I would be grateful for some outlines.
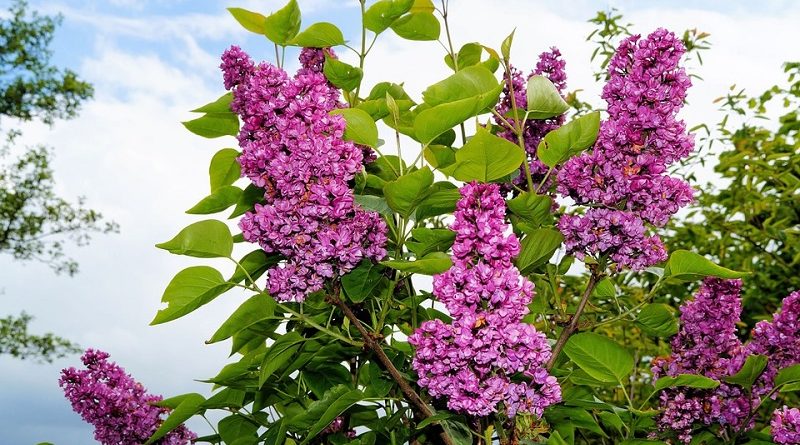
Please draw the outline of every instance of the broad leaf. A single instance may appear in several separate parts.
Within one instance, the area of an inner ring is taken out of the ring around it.
[[[655,382],[654,387],[657,392],[666,388],[677,387],[686,387],[702,389],[712,389],[718,387],[719,383],[718,381],[704,376],[691,374],[681,374],[674,377],[667,376],[661,377]]]
[[[410,10],[414,3],[414,0],[379,0],[368,8],[364,16],[364,24],[366,28],[375,33],[379,34],[387,29],[399,18]]]
[[[257,440],[257,432],[259,425],[241,415],[235,414],[221,419],[218,424],[218,433],[225,444],[242,444],[249,443],[254,444]]]
[[[401,17],[393,22],[391,25],[392,30],[399,36],[408,40],[425,41],[438,40],[440,33],[440,24],[437,18],[432,13],[424,12],[412,12]]]
[[[157,244],[156,247],[166,250],[173,254],[184,255],[202,258],[225,257],[230,257],[233,247],[233,241],[229,228],[223,223],[217,220],[204,220],[190,225],[183,229],[172,239],[163,243]]]
[[[144,445],[150,445],[163,437],[171,431],[183,424],[187,420],[196,414],[203,411],[201,406],[205,399],[202,395],[194,393],[185,395],[182,401],[169,415],[161,424],[152,436],[146,441]]]
[[[302,47],[323,48],[341,45],[345,43],[343,35],[340,29],[333,24],[326,22],[320,22],[311,25],[292,39],[289,44],[296,46]]]
[[[276,304],[273,298],[267,295],[259,294],[251,297],[239,306],[234,312],[219,328],[212,336],[208,343],[214,343],[225,340],[237,333],[263,320],[273,317],[275,313]]]
[[[193,112],[213,114],[231,114],[232,112],[230,108],[230,105],[233,99],[233,96],[231,92],[228,92],[213,102],[207,104],[190,111]]]
[[[452,266],[452,262],[450,258],[446,253],[440,252],[434,252],[414,261],[396,260],[391,260],[380,262],[386,266],[403,272],[412,273],[416,273],[424,275],[433,275],[441,273],[447,270]]]
[[[216,153],[212,158],[209,168],[210,188],[212,193],[221,187],[233,184],[241,175],[240,163],[236,160],[241,153],[233,148],[224,148]]]
[[[259,377],[259,387],[263,386],[266,381],[278,370],[290,362],[301,345],[306,339],[294,330],[279,337],[269,348],[262,361]]]
[[[391,182],[387,182],[383,189],[386,201],[390,208],[391,208],[404,217],[409,217],[417,206],[427,195],[429,189],[433,183],[433,172],[426,166],[418,170],[406,174]]]
[[[749,355],[746,359],[744,364],[740,370],[734,375],[722,378],[724,381],[738,385],[749,390],[764,370],[768,361],[768,357],[763,355]]]
[[[549,167],[553,167],[563,162],[593,145],[598,135],[600,120],[600,112],[593,112],[577,118],[566,124],[546,134],[538,146],[537,155],[542,162]]]
[[[568,110],[569,106],[564,100],[556,88],[549,79],[541,75],[534,75],[528,79],[526,92],[528,117],[530,119],[544,119],[560,115]]]
[[[634,360],[630,353],[616,342],[605,336],[589,332],[572,335],[563,350],[571,360],[593,378],[605,382],[614,382],[622,384],[634,368]]]
[[[661,337],[666,337],[674,335],[678,332],[678,322],[670,306],[659,303],[649,304],[642,308],[637,317],[636,324],[646,332],[651,335]]]
[[[342,115],[346,121],[346,125],[344,134],[344,138],[352,141],[358,144],[374,147],[378,146],[378,132],[376,124],[370,115],[364,111],[356,108],[344,108],[334,110],[329,113],[332,115]]]
[[[231,113],[225,114],[215,114],[207,114],[199,118],[188,121],[182,123],[187,129],[193,133],[206,138],[215,138],[225,136],[236,136],[239,132],[239,122],[237,116]]]
[[[702,256],[696,253],[684,250],[675,250],[670,256],[664,271],[664,278],[675,278],[683,280],[692,280],[704,277],[711,276],[728,279],[743,278],[747,273],[732,270],[719,266]]]
[[[552,222],[553,217],[551,213],[552,199],[550,196],[537,194],[528,192],[523,192],[507,202],[508,209],[533,227],[537,227]]]
[[[800,382],[800,364],[796,364],[782,369],[778,372],[774,380],[775,387],[776,386],[793,383]]]
[[[220,272],[210,266],[194,266],[180,271],[170,282],[165,290],[161,302],[169,304],[166,308],[159,310],[151,325],[161,324],[181,317],[208,303],[218,296],[230,289],[232,285],[227,283]]]
[[[522,274],[528,274],[536,267],[547,262],[553,255],[560,246],[563,241],[563,235],[557,230],[550,228],[540,228],[532,231],[522,240],[520,252],[516,259],[516,264]]]
[[[345,91],[353,91],[357,89],[363,77],[363,71],[358,67],[352,66],[339,60],[326,55],[323,70],[325,77],[335,86]],[[377,133],[375,137],[377,140]]]
[[[501,178],[517,170],[525,159],[525,153],[519,146],[492,134],[484,128],[479,127],[476,134],[459,150],[455,154],[456,164],[452,175],[456,179],[466,182],[474,181],[487,182]]]
[[[296,0],[290,0],[284,7],[265,18],[263,34],[271,41],[279,45],[285,46],[297,35],[301,24],[301,13]]]
[[[314,438],[337,417],[339,416],[352,406],[363,399],[363,395],[360,391],[351,389],[346,385],[339,385],[326,392],[322,399],[316,401],[311,404],[300,420],[307,422],[312,422],[304,439],[301,445],[305,445]],[[296,423],[293,419],[290,423]]]
[[[266,18],[264,15],[241,8],[237,8],[231,7],[232,8],[227,8],[233,17],[247,30],[254,33],[263,35],[265,30],[266,22]]]
[[[208,196],[203,199],[185,212],[189,214],[212,214],[220,212],[238,203],[243,191],[238,187],[230,185],[225,185],[219,187]]]
[[[341,281],[342,287],[349,300],[358,303],[363,301],[371,295],[373,291],[378,285],[382,276],[382,267],[373,263],[369,260],[363,260],[357,267],[348,273],[342,276]]]
[[[445,252],[453,245],[455,238],[455,232],[448,229],[418,228],[412,230],[412,235],[413,239],[406,242],[407,248],[418,257],[422,257],[433,252]]]

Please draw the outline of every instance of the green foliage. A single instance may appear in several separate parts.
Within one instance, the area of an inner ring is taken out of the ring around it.
[[[28,329],[33,317],[23,312],[18,317],[10,316],[0,319],[0,355],[5,354],[24,360],[31,359],[36,361],[50,363],[55,359],[64,357],[82,351],[77,345],[67,340],[50,333],[41,335],[29,334]]]

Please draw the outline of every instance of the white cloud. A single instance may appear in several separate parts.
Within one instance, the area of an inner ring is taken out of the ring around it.
[[[2,297],[4,312],[14,313],[24,309],[39,317],[32,327],[38,331],[52,330],[88,346],[103,348],[153,391],[169,394],[192,391],[207,392],[211,388],[191,380],[210,376],[226,358],[228,345],[204,346],[205,341],[243,297],[228,294],[185,319],[159,327],[147,327],[159,305],[158,300],[169,279],[181,268],[204,262],[171,256],[152,247],[195,219],[181,213],[207,192],[207,164],[214,152],[234,140],[204,140],[185,131],[179,122],[192,116],[186,111],[214,98],[221,92],[216,57],[209,45],[242,40],[248,35],[222,13],[218,15],[190,14],[175,17],[143,16],[132,19],[95,12],[68,4],[54,3],[50,7],[64,11],[66,20],[90,27],[98,34],[91,55],[81,62],[79,72],[96,86],[97,94],[76,120],[57,124],[53,130],[31,125],[26,134],[27,141],[42,141],[56,146],[56,171],[59,191],[67,196],[87,195],[91,205],[121,223],[122,234],[98,237],[90,247],[75,251],[83,270],[76,278],[54,277],[45,266],[0,260],[6,293]],[[709,10],[650,8],[626,14],[637,30],[645,33],[659,25],[679,31],[692,26],[711,33],[714,46],[697,72],[706,79],[693,87],[684,116],[689,123],[714,122],[719,116],[710,100],[724,93],[732,81],[755,92],[781,80],[780,63],[795,51],[790,43],[800,40],[797,13],[776,15],[713,12]],[[570,13],[548,3],[511,0],[502,2],[502,7],[488,7],[484,0],[453,1],[452,29],[457,45],[476,40],[494,47],[516,26],[514,62],[527,70],[534,65],[537,55],[553,44],[559,47],[566,58],[570,89],[584,88],[583,100],[591,99],[600,90],[591,77],[590,46],[583,40],[591,27],[584,20],[599,5],[595,2],[568,3]],[[55,385],[58,369],[77,360],[62,360],[51,367],[1,360],[4,378],[26,392],[30,390],[43,406],[52,407],[40,422],[51,426],[32,438],[18,413],[3,411],[26,397],[22,391],[4,389],[5,395],[0,395],[0,431],[23,442],[53,440],[62,445],[88,442],[90,433],[69,410]],[[449,74],[442,61],[443,49],[436,43],[409,43],[386,33],[367,60],[365,85],[384,80],[403,82],[416,98],[425,87]],[[354,3],[328,0],[301,4],[306,11],[344,6],[351,9]],[[283,2],[251,1],[241,5],[267,12]],[[139,46],[123,49],[118,39],[134,39]],[[338,51],[347,60],[354,61],[345,49]],[[417,154],[413,145],[406,146],[412,158]]]

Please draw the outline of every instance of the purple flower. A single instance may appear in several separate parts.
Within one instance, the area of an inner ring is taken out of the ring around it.
[[[241,117],[242,123],[239,138],[242,154],[239,158],[243,173],[257,186],[265,189],[264,202],[243,217],[240,224],[245,240],[258,243],[266,252],[281,254],[286,260],[268,272],[268,290],[279,301],[302,301],[309,294],[322,289],[325,280],[345,274],[363,260],[377,261],[385,257],[386,225],[378,213],[366,211],[355,204],[350,183],[365,163],[365,149],[343,139],[345,120],[328,112],[342,107],[337,89],[328,83],[322,72],[325,56],[335,57],[330,49],[303,49],[300,56],[301,68],[292,79],[281,69],[264,62],[256,66],[239,48],[233,47],[223,54],[222,68],[227,87],[233,90],[231,109]]]
[[[774,378],[781,369],[800,363],[800,290],[792,293],[783,300],[780,312],[775,315],[772,322],[764,321],[758,322],[753,330],[752,340],[748,345],[748,354],[768,355],[769,360],[766,368],[753,388],[754,394],[761,395],[769,393],[774,387]]]
[[[685,181],[666,175],[667,165],[687,156],[693,148],[693,140],[684,123],[676,117],[684,102],[687,90],[691,83],[683,68],[678,66],[685,49],[681,41],[673,34],[660,28],[644,39],[635,35],[623,41],[609,64],[609,79],[603,90],[609,116],[601,125],[593,150],[568,160],[558,173],[558,191],[562,196],[572,198],[576,204],[608,209],[629,215],[618,217],[632,224],[631,219],[641,220],[636,225],[651,224],[660,228],[681,208],[692,202],[694,190]],[[606,249],[589,244],[595,224],[608,224],[604,218],[593,218],[599,214],[593,209],[581,217],[563,215],[560,226],[568,245],[568,252],[577,256],[602,254]],[[624,267],[639,269],[653,265],[666,258],[662,243],[656,236],[646,237],[638,229],[630,233],[630,238],[620,240],[620,245],[633,247],[630,251],[634,258],[621,254],[611,259]],[[650,248],[650,252],[639,252],[642,247]],[[576,218],[590,220],[576,223]],[[599,236],[597,242],[605,242]]]
[[[161,400],[161,396],[148,394],[142,384],[136,381],[114,362],[108,362],[109,353],[90,349],[80,358],[87,369],[79,370],[73,368],[63,369],[59,382],[74,410],[87,422],[95,427],[94,437],[100,443],[106,445],[138,445],[148,440],[161,424],[163,415],[168,413],[168,409],[152,405]],[[197,436],[181,425],[155,443],[161,445],[184,445],[192,442]]]
[[[550,168],[537,158],[537,148],[539,143],[546,134],[564,124],[565,116],[560,115],[547,119],[529,119],[524,122],[522,129],[524,143],[533,180],[537,184],[544,180]],[[535,68],[525,80],[529,79],[535,75],[541,75],[548,78],[563,96],[566,86],[565,62],[561,57],[561,53],[556,47],[552,47],[549,51],[541,53]],[[525,81],[521,72],[512,66],[510,78],[506,78],[502,96],[495,110],[503,117],[513,109],[511,93],[513,89],[513,101],[519,110],[525,110],[527,105]],[[517,144],[518,137],[502,120],[496,117],[495,121],[502,129],[497,135]],[[519,186],[523,186],[527,180],[522,172],[515,182]],[[548,180],[541,190],[549,190],[552,180]],[[506,121],[515,126],[515,119],[507,117]],[[554,178],[555,174],[549,177]]]
[[[771,431],[774,442],[778,444],[800,444],[800,409],[796,408],[789,408],[783,405],[783,409],[775,409],[771,423]]]
[[[436,319],[424,322],[408,340],[416,349],[412,365],[418,375],[418,383],[434,397],[446,397],[449,409],[478,416],[486,416],[504,407],[509,417],[523,411],[541,417],[545,407],[560,401],[561,393],[556,379],[548,374],[545,365],[551,356],[551,350],[544,335],[532,326],[521,321],[533,296],[533,283],[523,277],[511,261],[519,252],[520,246],[515,234],[506,235],[505,206],[498,184],[472,184],[463,185],[451,228],[457,233],[453,248],[453,266],[447,271],[434,277],[434,295],[445,304],[453,319],[450,325]]]

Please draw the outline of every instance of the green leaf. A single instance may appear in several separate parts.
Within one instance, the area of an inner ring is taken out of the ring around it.
[[[185,213],[189,214],[211,214],[220,212],[237,203],[241,196],[243,191],[238,187],[230,185],[226,185],[218,188],[210,195],[204,198]]]
[[[392,30],[399,36],[407,40],[424,41],[429,41],[438,40],[440,33],[440,24],[438,20],[432,13],[426,12],[412,12],[401,17],[393,22],[391,25]]]
[[[381,33],[387,29],[399,18],[410,10],[414,3],[414,0],[379,0],[367,9],[364,16],[364,26],[369,30],[377,34]]]
[[[774,385],[778,386],[798,382],[800,382],[800,364],[784,367],[777,374],[774,380]]]
[[[451,213],[455,210],[456,204],[460,197],[459,189],[447,181],[434,183],[432,187],[432,191],[418,206],[415,215],[417,222],[427,218]]]
[[[264,198],[264,190],[253,184],[249,184],[243,191],[241,196],[229,218],[234,218],[240,216],[254,208],[255,203],[261,202]]]
[[[561,115],[569,109],[569,105],[564,100],[556,88],[547,77],[540,75],[536,75],[529,78],[527,84],[527,110],[529,119],[545,119]]]
[[[600,112],[593,112],[579,117],[564,125],[546,134],[538,146],[537,153],[540,160],[546,165],[553,167],[565,161],[593,145],[597,137],[600,121]]]
[[[230,388],[225,388],[212,396],[200,406],[205,409],[222,409],[231,408],[240,409],[245,405],[246,391]]]
[[[523,192],[507,202],[508,209],[533,227],[538,227],[551,222],[553,218],[550,210],[552,206],[552,199],[550,196],[537,194],[528,192]]]
[[[481,60],[481,56],[483,52],[483,46],[478,43],[473,42],[464,44],[460,50],[458,51],[456,56],[458,63],[458,69],[456,69],[451,56],[448,53],[445,57],[445,62],[447,66],[456,71],[460,70],[466,67],[478,64]]]
[[[230,289],[232,285],[226,282],[221,273],[212,267],[204,266],[194,266],[180,271],[170,282],[165,290],[161,302],[169,304],[166,308],[159,310],[151,325],[156,325],[177,319],[208,303],[218,296]]]
[[[199,394],[193,393],[185,395],[183,400],[170,414],[162,423],[152,436],[146,441],[144,445],[150,445],[163,437],[171,431],[183,424],[187,420],[196,414],[203,411],[201,407],[202,403],[205,402],[205,398]]]
[[[346,122],[346,126],[344,134],[344,138],[352,141],[358,144],[374,147],[378,146],[378,132],[377,127],[371,116],[364,111],[356,108],[344,108],[334,110],[329,113],[332,115],[342,115]]]
[[[673,313],[672,309],[669,305],[658,303],[654,303],[644,306],[637,316],[636,324],[646,332],[651,335],[659,337],[666,337],[671,336],[677,333],[679,328],[678,322]]]
[[[664,271],[664,278],[675,278],[687,281],[694,280],[702,277],[711,276],[728,279],[743,278],[747,273],[732,270],[719,266],[702,256],[696,253],[684,250],[675,250],[670,256]]]
[[[429,189],[433,183],[433,172],[426,166],[420,169],[402,176],[393,181],[385,183],[383,190],[386,201],[390,208],[405,217],[409,217],[417,206],[427,195]]]
[[[228,92],[213,102],[211,102],[198,108],[191,110],[191,112],[205,113],[212,114],[231,114],[232,112],[230,108],[230,105],[233,99],[233,96],[231,92]]]
[[[411,7],[410,12],[423,12],[432,13],[436,10],[432,0],[415,0],[413,6]]]
[[[267,295],[259,294],[251,297],[241,304],[219,328],[212,336],[208,343],[214,343],[225,340],[231,337],[235,334],[263,320],[269,319],[275,315],[276,304],[273,298]]]
[[[447,419],[440,422],[442,427],[450,438],[451,438],[454,445],[470,445],[474,444],[471,430],[466,424],[461,421],[458,421],[454,419]]]
[[[423,93],[426,107],[422,107],[414,119],[413,124],[414,133],[417,139],[424,144],[429,143],[441,134],[471,117],[478,115],[495,104],[503,88],[498,82],[493,73],[485,67],[477,65],[468,67],[429,87]]]
[[[352,66],[339,60],[326,55],[323,67],[323,72],[326,78],[335,86],[345,91],[353,91],[357,89],[363,77],[363,71],[358,67]],[[377,132],[375,137],[377,140]]]
[[[719,383],[718,381],[704,376],[691,374],[681,374],[674,377],[665,376],[658,379],[654,385],[656,392],[666,388],[679,387],[686,387],[702,389],[712,389],[718,387]]]
[[[440,171],[449,176],[451,176],[455,167],[456,160],[455,155],[456,150],[449,146],[435,145],[429,145],[424,148],[424,157],[430,166]]]
[[[474,181],[487,182],[501,178],[517,170],[525,159],[525,153],[519,146],[492,134],[485,128],[479,127],[476,134],[459,150],[455,152],[456,164],[453,177],[458,180],[466,182]]]
[[[337,363],[332,363],[310,370],[303,370],[303,380],[311,390],[318,398],[322,398],[327,391],[336,386],[341,385],[346,385],[350,384],[352,377],[349,370],[341,364]]]
[[[370,296],[379,283],[382,276],[382,267],[373,263],[369,260],[363,260],[357,267],[348,273],[342,276],[341,281],[342,287],[349,300],[353,302],[358,303],[363,301]]]
[[[263,33],[271,41],[279,45],[286,46],[298,33],[301,23],[301,13],[296,0],[290,0],[284,7],[265,18],[264,23]]]
[[[586,332],[572,335],[564,348],[566,355],[577,365],[592,377],[600,381],[622,383],[634,368],[634,359],[628,351],[610,338],[598,334]]]
[[[768,357],[763,355],[749,355],[741,369],[734,375],[722,378],[724,381],[738,385],[749,390],[762,373],[766,366],[768,361]]]
[[[233,240],[228,226],[217,220],[204,220],[190,225],[179,232],[173,239],[156,245],[156,247],[166,250],[173,254],[190,256],[202,258],[230,257],[233,247]]]
[[[426,275],[433,275],[441,273],[447,270],[452,266],[452,262],[450,258],[446,253],[440,252],[434,252],[414,261],[396,260],[390,260],[381,262],[381,264],[396,270],[409,273],[416,273]]]
[[[266,381],[279,369],[291,361],[301,345],[306,339],[294,330],[279,337],[269,348],[263,359],[259,376],[259,387],[263,386]]]
[[[363,399],[363,394],[358,390],[351,389],[346,385],[338,385],[325,393],[322,399],[314,402],[310,405],[305,415],[307,419],[315,419],[301,445],[305,445],[314,438],[337,417],[343,413],[348,409]]]
[[[448,229],[416,228],[411,231],[413,239],[406,242],[408,249],[418,257],[422,257],[433,252],[445,252],[453,245],[455,238],[455,232]]]
[[[259,425],[241,415],[233,414],[220,420],[218,424],[218,432],[224,443],[229,444],[240,443],[243,445],[246,443],[255,443],[257,440],[257,432]]]
[[[289,43],[294,46],[317,48],[323,48],[341,45],[345,43],[343,35],[340,29],[332,24],[327,22],[320,22],[311,25],[292,39]]]
[[[450,418],[454,417],[454,414],[447,411],[438,411],[433,415],[424,419],[416,424],[416,429],[420,430],[424,428],[433,423],[438,423],[442,420],[450,419]]]
[[[532,231],[522,240],[520,252],[516,259],[516,264],[522,274],[528,274],[536,267],[547,262],[553,255],[563,241],[563,235],[557,230],[550,228],[540,228]]]
[[[193,133],[206,138],[215,138],[225,136],[236,136],[239,132],[239,121],[235,114],[231,113],[225,114],[215,114],[206,114],[199,118],[188,121],[182,123],[187,129]]]
[[[248,276],[254,280],[258,279],[266,270],[280,262],[281,256],[277,254],[268,254],[260,248],[246,254],[243,258],[238,261],[241,267],[237,266],[234,273],[228,281],[237,284],[243,281],[250,283]]]
[[[266,18],[264,15],[241,8],[230,7],[232,8],[227,8],[234,18],[247,30],[254,33],[263,35],[265,30],[266,22]]]
[[[393,216],[393,211],[389,206],[385,198],[372,195],[353,195],[354,201],[364,209],[367,210],[373,211],[385,216]]]
[[[210,186],[210,191],[214,192],[221,187],[233,184],[241,175],[240,163],[236,160],[241,153],[233,148],[224,148],[216,153],[212,158],[209,168]]]
[[[501,53],[503,57],[506,61],[510,59],[510,52],[516,28],[502,41],[501,46]]]

